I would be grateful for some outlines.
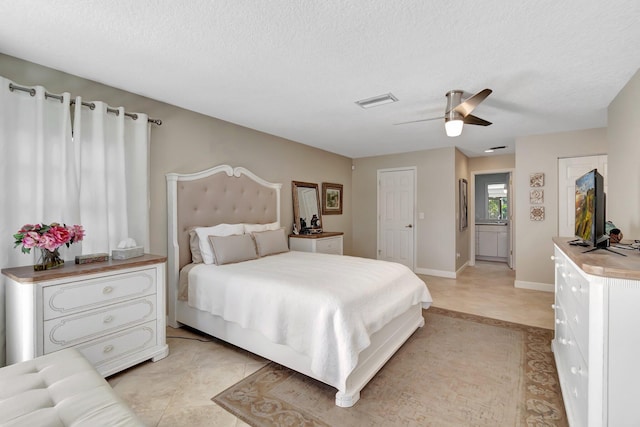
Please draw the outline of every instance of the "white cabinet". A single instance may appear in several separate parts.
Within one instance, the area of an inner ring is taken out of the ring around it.
[[[487,225],[481,224],[476,226],[476,256],[491,259],[501,258],[503,259],[509,257],[509,248],[508,225]]]
[[[343,255],[343,233],[339,232],[326,232],[322,233],[309,235],[289,235],[289,243],[290,249],[294,251],[314,252]]]
[[[640,381],[640,365],[637,360],[640,353],[640,336],[637,331],[640,324],[640,254],[632,253],[626,258],[604,251],[600,251],[583,254],[584,248],[571,247],[565,242],[569,239],[555,238],[555,335],[552,345],[567,415],[571,426],[640,426],[640,409],[637,386]]]
[[[509,256],[509,245],[508,232],[505,226],[504,228],[497,232],[497,257],[505,258]]]
[[[126,260],[77,265],[68,263],[62,268],[34,273],[33,267],[3,268],[2,272],[6,277],[7,363],[12,364],[73,346],[84,354],[103,376],[107,376],[148,359],[158,360],[164,358],[168,353],[165,335],[165,257],[146,255]]]

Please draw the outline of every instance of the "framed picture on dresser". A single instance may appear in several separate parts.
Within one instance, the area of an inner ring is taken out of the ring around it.
[[[343,185],[331,183],[322,183],[322,215],[339,215],[343,213],[342,209],[343,203]]]

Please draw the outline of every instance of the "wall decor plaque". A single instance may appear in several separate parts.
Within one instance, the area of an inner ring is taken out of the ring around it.
[[[544,185],[544,173],[538,172],[539,173],[534,173],[530,174],[530,187],[543,187]]]
[[[544,190],[540,189],[533,189],[531,190],[530,191],[530,203],[533,204],[539,204],[543,203],[544,199]]]
[[[545,217],[545,210],[544,206],[531,206],[530,209],[530,220],[533,221],[543,221]]]

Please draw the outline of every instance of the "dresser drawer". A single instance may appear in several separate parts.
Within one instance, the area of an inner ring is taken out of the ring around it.
[[[338,255],[342,254],[342,237],[336,237],[334,238],[329,238],[319,239],[316,243],[316,251],[321,253],[334,254],[338,254]]]
[[[589,330],[588,326],[589,320],[589,282],[568,259],[564,259],[561,266],[558,267],[559,280],[558,281],[557,297],[561,302],[565,310],[567,325],[574,332],[576,342],[584,358],[588,363],[588,356]]]
[[[99,371],[101,366],[111,362],[125,357],[156,345],[156,322],[155,320],[91,341],[75,347],[96,367]]]
[[[156,318],[156,308],[155,295],[153,295],[97,309],[92,311],[49,320],[44,322],[44,350],[45,354],[97,338],[106,334],[116,332],[151,320]]]
[[[70,314],[156,293],[156,270],[152,268],[143,270],[76,282],[71,282],[58,285],[43,287],[43,312],[44,320],[47,320]]]
[[[587,365],[573,344],[569,341],[566,346],[566,358],[567,364],[563,373],[565,377],[565,386],[566,390],[563,390],[563,398],[569,401],[567,406],[571,408],[571,416],[572,425],[581,426],[586,426],[588,417],[588,370]]]

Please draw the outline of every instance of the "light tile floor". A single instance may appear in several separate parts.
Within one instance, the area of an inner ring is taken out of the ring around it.
[[[246,424],[216,405],[209,399],[264,366],[268,362],[260,357],[187,329],[167,328],[167,339],[170,350],[169,357],[157,362],[145,362],[107,379],[117,393],[128,403],[148,426],[192,427],[203,426],[226,427],[246,426]],[[551,306],[554,297],[552,293],[513,288],[515,273],[503,263],[479,262],[473,267],[467,267],[457,279],[447,279],[430,276],[421,276],[428,286],[434,301],[434,306],[519,323],[548,328],[553,328],[553,313]]]

